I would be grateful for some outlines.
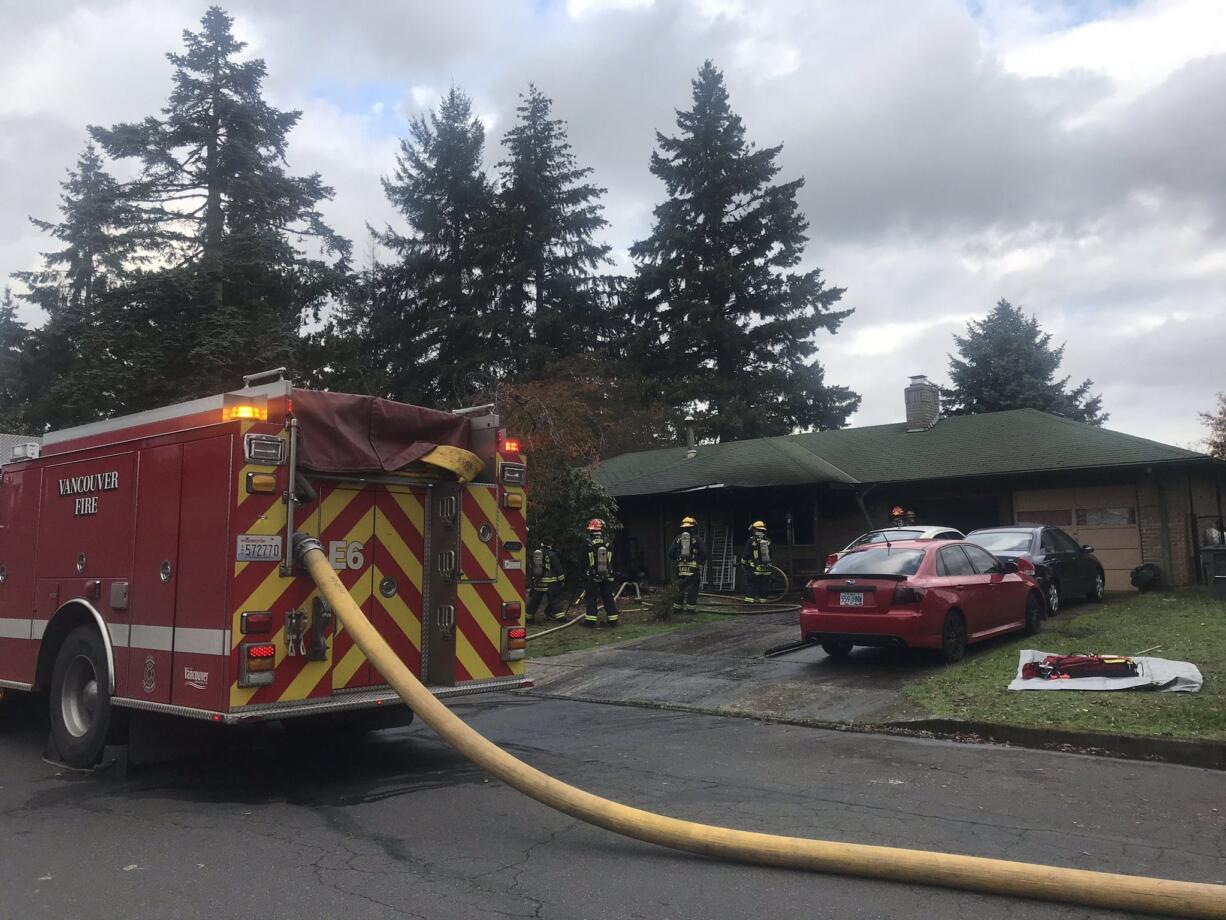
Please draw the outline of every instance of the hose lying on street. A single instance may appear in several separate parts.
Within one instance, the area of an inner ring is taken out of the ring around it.
[[[294,549],[337,618],[374,667],[425,723],[457,751],[502,781],[539,802],[571,816],[622,835],[674,849],[751,863],[881,879],[1168,916],[1226,919],[1226,886],[1104,873],[969,856],[765,834],[701,824],[656,814],[599,797],[556,779],[510,755],[463,722],[442,703],[403,664],[344,588],[316,538],[295,534]]]

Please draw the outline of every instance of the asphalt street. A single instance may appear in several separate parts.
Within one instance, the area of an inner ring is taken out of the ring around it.
[[[359,737],[290,735],[275,727],[231,737],[229,745],[175,764],[71,774],[40,760],[45,730],[29,715],[0,733],[0,917],[7,918],[363,918],[630,918],[714,920],[751,917],[912,918],[1093,918],[1125,915],[896,884],[742,866],[671,852],[620,838],[546,809],[479,772],[418,725]],[[479,729],[535,766],[594,792],[672,815],[755,830],[954,852],[1201,881],[1226,881],[1226,776],[1192,768],[814,729],[731,718],[504,694],[455,705]]]

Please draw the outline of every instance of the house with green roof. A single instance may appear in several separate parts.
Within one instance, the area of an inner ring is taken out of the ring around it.
[[[897,505],[916,513],[920,523],[947,525],[963,531],[1017,522],[1057,524],[1082,543],[1092,544],[1106,571],[1109,590],[1129,589],[1130,570],[1146,561],[1159,565],[1167,584],[1197,581],[1199,549],[1209,535],[1223,530],[1226,464],[1199,453],[1029,409],[965,416],[941,417],[938,388],[919,376],[904,390],[904,422],[715,444],[695,444],[624,454],[605,461],[596,469],[596,478],[618,501],[623,523],[623,558],[633,559],[654,581],[667,578],[665,552],[683,514],[697,517],[715,556],[735,554],[753,519],[767,522],[777,558],[797,578],[820,571],[823,560],[866,530],[888,525],[890,510]]]

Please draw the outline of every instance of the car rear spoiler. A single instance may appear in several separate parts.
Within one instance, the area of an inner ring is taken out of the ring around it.
[[[858,579],[873,579],[902,581],[907,579],[910,575],[896,574],[846,573],[827,573],[814,576],[812,580],[845,580],[849,578]]]

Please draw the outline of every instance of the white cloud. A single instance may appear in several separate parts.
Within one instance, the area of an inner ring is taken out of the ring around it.
[[[1088,22],[1058,33],[1034,36],[1004,51],[1001,59],[1008,71],[1028,77],[1056,77],[1080,70],[1109,76],[1115,90],[1110,103],[1117,105],[1129,101],[1154,88],[1192,60],[1226,52],[1226,6],[1218,0],[1148,0],[1109,18]]]

